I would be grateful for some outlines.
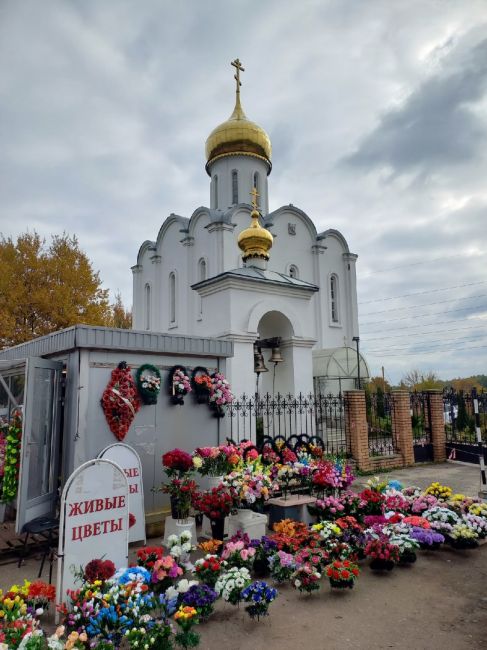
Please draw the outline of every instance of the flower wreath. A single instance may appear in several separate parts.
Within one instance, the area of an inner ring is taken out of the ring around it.
[[[196,399],[198,403],[208,403],[210,392],[212,385],[212,380],[207,368],[200,366],[196,366],[193,370],[191,377],[191,384],[195,394]]]
[[[22,434],[22,413],[20,409],[15,409],[12,414],[12,419],[9,425],[6,438],[5,460],[2,497],[2,502],[9,503],[15,499],[18,488]]]
[[[134,380],[131,374],[131,369],[124,360],[111,372],[111,378],[102,396],[101,403],[109,428],[119,441],[124,439],[137,412],[140,408],[140,402]]]
[[[136,371],[135,379],[138,392],[144,404],[148,405],[157,403],[157,399],[161,388],[161,375],[159,370],[154,365],[148,364],[142,364]]]
[[[182,405],[184,404],[184,396],[193,390],[185,367],[181,365],[175,365],[169,370],[168,379],[168,387],[172,403]]]

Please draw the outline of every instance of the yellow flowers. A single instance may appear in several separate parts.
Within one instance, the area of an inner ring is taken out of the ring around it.
[[[485,503],[473,503],[469,508],[469,513],[478,516],[485,518],[487,518],[487,504]]]
[[[199,456],[193,456],[192,463],[193,461],[193,466],[197,469],[201,468],[203,464],[203,459]]]
[[[194,607],[186,606],[181,605],[178,611],[175,613],[174,618],[177,621],[182,620],[180,621],[185,621],[190,620],[197,616],[197,611]]]
[[[425,494],[430,494],[441,500],[447,500],[451,498],[452,494],[452,489],[448,486],[443,486],[438,482],[434,482],[425,490]]]

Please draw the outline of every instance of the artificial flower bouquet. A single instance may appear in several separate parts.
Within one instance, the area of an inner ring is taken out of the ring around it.
[[[336,560],[326,566],[325,571],[326,575],[329,579],[331,587],[343,589],[346,588],[353,588],[354,583],[360,572],[358,565],[348,560],[340,561],[342,560]]]
[[[215,585],[215,590],[223,599],[223,600],[236,606],[242,599],[242,590],[251,583],[251,579],[250,572],[244,567],[233,567],[221,575],[218,579]]]
[[[217,591],[205,584],[197,584],[191,586],[182,597],[183,605],[194,607],[197,610],[199,621],[207,621],[214,610],[214,604],[218,597]]]
[[[213,477],[224,476],[232,471],[240,462],[241,456],[237,447],[233,445],[222,445],[214,447],[198,447],[193,454],[193,465],[201,475],[208,475]]]
[[[342,458],[338,457],[332,461],[330,460],[320,460],[316,466],[311,479],[313,487],[319,492],[327,492],[337,494],[341,491],[347,489],[355,479],[351,466]]]
[[[189,530],[185,530],[178,535],[173,534],[168,537],[167,541],[167,545],[170,555],[177,560],[180,565],[185,566],[189,563],[189,555],[194,548],[191,542],[192,535]]]
[[[174,396],[183,396],[187,394],[192,391],[192,389],[189,377],[187,376],[182,368],[176,368],[172,375],[172,385],[171,389]]]
[[[175,637],[178,645],[185,649],[196,647],[199,645],[200,638],[198,633],[193,630],[193,626],[199,623],[198,613],[196,608],[186,605],[181,605],[174,615],[174,619],[179,627],[179,631],[177,632]]]
[[[395,545],[391,544],[389,537],[385,535],[382,535],[377,538],[370,539],[370,540],[366,545],[364,550],[365,556],[371,558],[370,568],[374,570],[386,570],[390,571],[394,568],[395,564],[399,562],[399,548]]]
[[[211,587],[214,587],[218,579],[223,572],[227,570],[227,562],[216,555],[212,554],[208,554],[203,558],[197,559],[194,564],[193,572],[201,581],[203,583]]]
[[[142,364],[136,371],[135,380],[139,394],[143,402],[147,405],[156,404],[161,388],[161,375],[159,369],[151,364]]]
[[[273,579],[279,583],[283,583],[290,579],[296,568],[296,563],[293,554],[287,553],[284,551],[280,550],[270,555],[268,560],[270,568],[270,573]]]
[[[364,502],[362,509],[363,515],[379,515],[383,514],[384,508],[385,497],[383,493],[377,490],[369,488],[365,488],[359,495],[360,499]]]
[[[169,477],[175,476],[179,478],[189,473],[193,470],[193,459],[191,455],[185,451],[177,448],[163,454],[162,459],[162,463],[164,470]]]
[[[456,523],[448,533],[447,541],[453,548],[462,549],[474,548],[478,546],[479,535],[475,528],[469,525],[468,521],[463,520]]]
[[[437,505],[422,512],[422,517],[430,523],[431,528],[440,533],[445,535],[450,533],[454,525],[458,523],[460,518],[458,514],[448,508]]]
[[[221,555],[222,559],[226,561],[229,567],[245,567],[250,570],[253,566],[254,558],[256,554],[256,549],[248,544],[247,545],[243,539],[238,539],[234,541],[230,540],[225,544]]]
[[[443,501],[447,501],[451,498],[453,491],[449,486],[444,486],[437,482],[433,482],[425,491],[425,495],[431,495],[435,496],[439,500]]]
[[[199,512],[205,515],[211,520],[217,520],[222,519],[230,513],[234,505],[234,497],[232,492],[225,486],[221,485],[204,492],[196,492],[193,496],[193,507]]]
[[[245,608],[251,619],[255,619],[259,620],[261,616],[267,616],[270,603],[274,601],[277,596],[277,589],[270,587],[265,581],[256,581],[244,588],[241,593],[241,599],[248,604]]]
[[[170,482],[162,486],[162,491],[170,495],[171,505],[171,514],[174,519],[183,520],[187,519],[189,515],[192,501],[198,487],[195,481],[189,475],[181,478],[172,477]]]
[[[308,563],[297,566],[291,577],[292,586],[302,592],[310,593],[320,589],[321,574],[315,567]]]
[[[439,549],[441,544],[445,542],[445,537],[441,534],[428,527],[428,528],[413,525],[410,530],[410,536],[417,541],[422,549],[433,550]]]
[[[141,566],[145,568],[151,572],[157,560],[161,559],[164,554],[164,550],[162,546],[147,546],[139,548],[136,552],[137,562],[138,566]]]
[[[277,551],[277,543],[266,535],[265,535],[258,539],[254,539],[250,541],[250,546],[255,549],[255,553],[253,567],[254,574],[258,577],[263,577],[267,575],[270,569],[269,560],[270,556]]]
[[[258,459],[248,463],[241,469],[230,472],[224,479],[223,484],[232,489],[241,507],[257,508],[263,505],[272,495],[276,487],[270,476],[269,470],[264,467]]]
[[[210,397],[209,398],[210,404],[214,404],[218,406],[224,406],[230,404],[235,399],[230,387],[231,386],[222,373],[216,372],[211,377]]]

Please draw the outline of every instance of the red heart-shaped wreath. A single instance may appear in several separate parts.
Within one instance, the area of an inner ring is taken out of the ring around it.
[[[102,396],[101,403],[109,428],[119,441],[124,439],[137,412],[140,408],[140,401],[137,393],[136,386],[131,374],[131,369],[125,362],[121,362],[116,369],[112,371],[111,378]]]

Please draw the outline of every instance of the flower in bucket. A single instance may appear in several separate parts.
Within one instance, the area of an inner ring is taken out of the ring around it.
[[[195,509],[205,515],[211,520],[215,520],[222,519],[230,513],[234,503],[234,499],[230,490],[221,485],[210,490],[211,491],[201,492],[196,492],[193,497],[193,505]]]
[[[218,579],[215,585],[215,591],[227,602],[236,605],[240,602],[242,598],[241,594],[243,589],[251,583],[251,578],[249,570],[244,567],[233,567],[221,575]]]
[[[193,460],[191,455],[185,451],[178,448],[176,448],[162,455],[162,463],[164,470],[169,477],[175,476],[179,477],[190,472],[193,468]]]
[[[177,562],[175,558],[170,555],[166,555],[155,561],[151,575],[151,581],[153,589],[160,593],[166,590],[169,586],[173,584],[174,580],[183,575],[184,572]]]
[[[281,550],[269,556],[269,563],[271,575],[273,579],[280,583],[284,582],[290,579],[296,568],[296,563],[293,555]]]
[[[364,551],[365,556],[371,558],[371,568],[376,568],[378,569],[385,568],[389,570],[393,568],[394,564],[399,563],[399,548],[395,545],[391,544],[389,537],[385,535],[382,535],[377,538],[371,539],[366,545]]]
[[[188,530],[184,530],[179,536],[174,534],[170,535],[167,540],[167,545],[171,556],[178,560],[182,558],[187,558],[189,554],[194,548],[191,543],[192,533]]]
[[[141,548],[137,549],[136,553],[137,559],[137,564],[151,571],[153,568],[156,561],[162,558],[164,551],[161,546],[146,546]]]
[[[420,544],[421,548],[427,548],[431,549],[438,548],[440,544],[446,540],[443,535],[429,528],[413,526],[410,531],[410,536],[414,539]]]
[[[193,454],[193,465],[201,475],[218,476],[223,476],[229,473],[237,465],[240,460],[240,456],[237,448],[233,445],[222,445],[215,447],[198,447]]]
[[[344,588],[352,588],[355,580],[358,576],[360,572],[358,565],[348,560],[340,561],[342,560],[336,560],[326,566],[325,570],[326,576],[329,578],[331,587]]]
[[[270,603],[274,601],[277,596],[277,589],[270,587],[265,581],[256,581],[244,588],[241,593],[241,597],[243,601],[249,603],[245,608],[251,619],[255,619],[259,620],[261,616],[267,616]]]
[[[304,563],[306,564],[298,565],[291,577],[292,586],[302,592],[312,593],[312,591],[319,590],[320,586],[321,573],[315,567],[308,563]]]

